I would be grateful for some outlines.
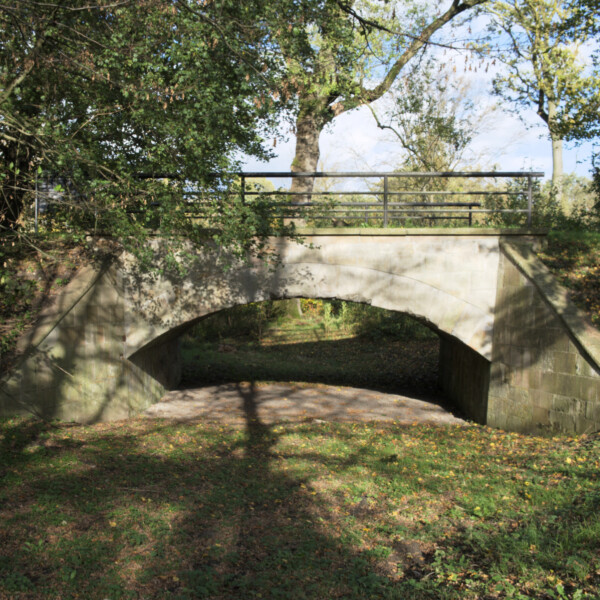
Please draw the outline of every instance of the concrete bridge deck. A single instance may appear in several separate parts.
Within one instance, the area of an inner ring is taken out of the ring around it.
[[[179,382],[178,337],[200,319],[231,306],[266,300],[298,297],[331,298],[364,303],[413,315],[441,335],[440,385],[473,421],[520,431],[546,427],[580,432],[600,429],[600,335],[581,318],[531,249],[542,237],[541,232],[470,229],[397,230],[393,229],[319,229],[302,231],[303,244],[283,237],[270,240],[279,261],[268,265],[255,259],[235,263],[224,271],[224,256],[207,248],[197,253],[192,267],[184,277],[175,273],[141,272],[134,257],[126,255],[101,269],[85,268],[70,284],[27,339],[27,356],[13,373],[3,379],[0,394],[1,413],[30,412],[49,418],[89,421],[123,418],[146,409]],[[164,255],[160,238],[153,242],[157,267]]]

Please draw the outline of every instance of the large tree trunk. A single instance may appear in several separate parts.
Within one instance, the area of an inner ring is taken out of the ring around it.
[[[318,167],[318,162],[320,157],[319,140],[320,133],[324,125],[322,113],[328,108],[317,106],[317,103],[300,99],[300,107],[296,122],[296,139],[295,156],[291,168],[291,172],[315,172]],[[311,202],[311,194],[314,188],[314,178],[292,178],[291,192],[301,192],[307,195],[292,195],[292,202],[297,203]]]
[[[555,189],[560,191],[562,189],[563,171],[563,139],[552,139],[552,162],[553,166],[552,179],[552,187]]]

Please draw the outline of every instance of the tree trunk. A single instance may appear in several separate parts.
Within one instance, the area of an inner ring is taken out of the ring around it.
[[[291,168],[291,172],[316,172],[320,156],[319,141],[320,133],[324,124],[322,117],[319,113],[323,111],[316,103],[300,99],[300,108],[296,123],[296,139],[295,156]],[[314,184],[314,178],[292,178],[291,191],[306,193],[306,195],[292,196],[292,202],[297,203],[310,202]]]
[[[548,126],[550,130],[550,134],[552,143],[552,163],[553,167],[552,176],[552,190],[554,194],[556,194],[558,200],[562,203],[563,160],[563,140],[553,133],[553,127],[552,127],[556,117],[557,109],[556,104],[552,101],[548,101]]]
[[[563,169],[563,139],[553,139],[552,140],[552,162],[553,166],[552,179],[552,187],[560,191],[562,189]]]

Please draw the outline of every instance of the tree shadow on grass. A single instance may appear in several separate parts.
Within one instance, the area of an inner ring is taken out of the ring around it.
[[[0,591],[24,598],[38,598],[48,593],[61,597],[114,598],[252,598],[336,598],[392,597],[392,580],[380,572],[364,552],[352,550],[343,541],[328,534],[318,521],[326,517],[319,495],[312,495],[305,477],[271,468],[277,433],[259,421],[252,387],[244,391],[245,433],[227,442],[214,433],[209,441],[201,433],[190,432],[208,450],[166,457],[152,450],[153,440],[166,437],[176,446],[180,433],[170,425],[161,423],[145,429],[108,435],[99,429],[73,454],[74,444],[66,439],[32,454],[29,461],[17,461],[18,469],[9,468],[0,537],[5,542],[0,551]],[[107,433],[115,430],[115,426],[106,426]]]
[[[391,434],[410,437],[414,444],[389,460],[381,460],[356,442],[344,458],[329,452],[305,451],[288,441],[283,452],[279,444],[286,427],[265,425],[258,417],[254,387],[242,387],[246,424],[242,431],[225,427],[138,420],[89,428],[62,426],[51,431],[33,421],[10,422],[4,429],[0,459],[7,465],[0,494],[0,596],[36,599],[43,597],[225,599],[250,598],[347,599],[464,598],[468,577],[481,586],[488,585],[469,572],[470,567],[480,573],[505,572],[512,582],[538,561],[545,570],[556,568],[557,562],[545,564],[531,553],[530,545],[562,552],[566,573],[575,573],[577,563],[587,560],[599,548],[598,529],[590,529],[585,540],[563,544],[564,534],[584,535],[586,525],[598,521],[597,472],[581,470],[578,477],[596,482],[596,494],[583,492],[556,506],[545,506],[516,523],[492,523],[468,517],[469,527],[437,535],[418,563],[406,562],[403,577],[353,533],[340,513],[332,510],[333,497],[314,485],[308,463],[324,466],[334,477],[362,466],[386,481],[403,483],[436,496],[454,482],[438,478],[433,455],[423,484],[418,481],[421,466],[404,471],[415,459],[411,449],[420,443],[412,428],[396,427]],[[410,530],[397,526],[387,534],[389,543],[403,535],[402,549],[431,532],[435,522],[413,521]],[[323,430],[308,424],[318,436],[337,436],[349,446],[353,436],[341,426]],[[359,527],[372,527],[373,513],[358,506],[350,511]],[[484,468],[465,456],[462,467],[474,477]],[[459,435],[447,441],[446,452],[461,455]],[[508,597],[508,588],[497,597]]]

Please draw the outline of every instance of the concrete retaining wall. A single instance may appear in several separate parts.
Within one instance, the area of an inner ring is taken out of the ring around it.
[[[0,381],[0,415],[33,414],[42,418],[82,422],[91,422],[124,418],[134,415],[159,400],[168,386],[177,384],[180,365],[176,342],[170,342],[141,352],[130,360],[124,357],[125,343],[123,284],[118,268],[105,266],[97,270],[86,268],[72,281],[54,304],[45,310],[37,326],[23,342],[25,355],[15,369]]]
[[[487,414],[487,423],[492,426],[515,431],[557,430],[581,433],[600,430],[600,372],[597,356],[600,352],[600,333],[587,324],[549,272],[528,247],[503,243],[498,274],[499,279],[493,340],[493,350]]]
[[[485,424],[487,420],[488,395],[490,378],[490,362],[467,346],[457,340],[446,335],[442,334],[440,338],[439,384],[444,393],[465,416],[480,424]]]

